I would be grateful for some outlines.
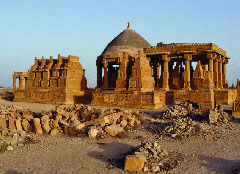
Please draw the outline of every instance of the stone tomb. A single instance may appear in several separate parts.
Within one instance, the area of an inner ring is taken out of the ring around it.
[[[150,109],[156,109],[167,104],[189,100],[196,102],[200,104],[200,110],[213,109],[216,104],[228,104],[232,102],[236,99],[236,90],[231,90],[227,89],[226,72],[226,66],[229,59],[226,55],[226,52],[213,43],[177,43],[167,44],[159,43],[156,47],[149,44],[146,40],[128,26],[128,28],[121,33],[109,43],[103,52],[97,59],[96,63],[97,67],[97,87],[93,94],[92,104],[97,105],[139,108]],[[194,70],[193,63],[197,64]]]
[[[79,61],[79,57],[70,55],[68,57],[64,57],[59,54],[57,59],[53,59],[51,56],[50,59],[46,59],[43,57],[40,59],[35,58],[35,62],[28,72],[14,72],[13,77],[13,85],[14,101],[43,103],[62,104],[87,103],[91,101],[91,91],[87,87],[87,81],[85,75],[85,71]],[[17,87],[17,79],[19,79],[19,87]]]

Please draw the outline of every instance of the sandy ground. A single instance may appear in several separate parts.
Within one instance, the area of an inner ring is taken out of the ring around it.
[[[128,137],[120,139],[121,138],[110,138],[97,140],[84,137],[70,137],[63,135],[58,135],[54,137],[44,135],[40,136],[37,136],[38,142],[17,149],[11,152],[6,152],[0,155],[0,173],[3,174],[71,174],[81,174],[104,173],[115,174],[124,173],[123,169],[118,166],[111,166],[110,160],[118,158],[122,154],[130,150],[132,146],[135,146],[140,144],[142,140],[156,141],[163,148],[165,148],[169,151],[178,152],[184,160],[181,161],[180,165],[168,173],[175,174],[181,174],[190,173],[197,174],[216,174],[228,174],[235,173],[236,169],[240,168],[240,123],[231,123],[228,125],[224,125],[222,128],[220,127],[222,135],[216,140],[206,140],[202,138],[195,138],[179,140],[164,139],[162,140],[156,139],[154,135],[143,128],[144,125],[136,130],[130,133]],[[52,109],[56,106],[50,105],[27,103],[16,103],[4,100],[0,100],[0,105],[7,105],[11,104],[18,105],[26,109],[31,108],[39,111]]]

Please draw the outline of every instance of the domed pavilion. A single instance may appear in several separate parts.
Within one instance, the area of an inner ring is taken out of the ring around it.
[[[198,103],[200,111],[214,108],[214,104],[228,104],[236,99],[236,90],[224,90],[227,86],[226,77],[226,65],[229,59],[226,55],[226,52],[213,43],[176,43],[164,44],[161,42],[155,46],[151,46],[144,38],[132,29],[131,30],[129,22],[128,27],[110,42],[96,61],[97,69],[97,87],[93,94],[92,104],[97,105],[125,107],[152,109],[158,108],[167,104],[189,100]]]
[[[140,35],[137,32],[130,28],[130,24],[129,22],[127,27],[128,28],[123,31],[108,44],[102,53],[97,59],[97,87],[99,88],[110,89],[114,89],[116,86],[116,81],[118,76],[119,76],[118,72],[121,64],[122,65],[129,64],[133,63],[134,59],[138,53],[140,51],[144,49],[142,48],[148,48],[152,46]],[[102,68],[104,68],[104,76],[102,79]],[[128,74],[128,78],[130,77]],[[127,70],[130,71],[130,69]]]

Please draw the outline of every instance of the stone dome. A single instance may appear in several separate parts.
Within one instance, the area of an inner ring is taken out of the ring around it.
[[[102,53],[101,56],[110,55],[118,55],[124,53],[122,52],[126,52],[130,54],[136,54],[143,48],[149,48],[151,45],[140,35],[132,29],[130,29],[130,25],[128,22],[128,26],[127,29],[122,32],[109,43]]]

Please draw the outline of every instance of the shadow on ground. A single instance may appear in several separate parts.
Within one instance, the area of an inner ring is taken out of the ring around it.
[[[19,172],[18,172],[14,170],[10,169],[11,170],[7,170],[5,174],[24,174]]]
[[[124,164],[126,155],[132,151],[133,147],[133,146],[128,144],[120,143],[116,141],[112,141],[114,142],[106,143],[98,143],[99,148],[103,150],[104,151],[93,151],[87,154],[90,156],[94,158],[107,163],[109,165],[107,166],[110,170],[111,168],[112,167],[116,167],[122,169],[124,168]]]
[[[13,97],[13,92],[10,90],[0,90],[0,98],[7,101],[13,101],[14,95]]]
[[[204,161],[206,161],[205,162],[201,164],[201,165],[210,171],[215,172],[219,174],[235,174],[238,169],[240,169],[240,160],[230,160],[221,158],[205,156],[204,155],[200,155],[199,158],[200,159]]]

